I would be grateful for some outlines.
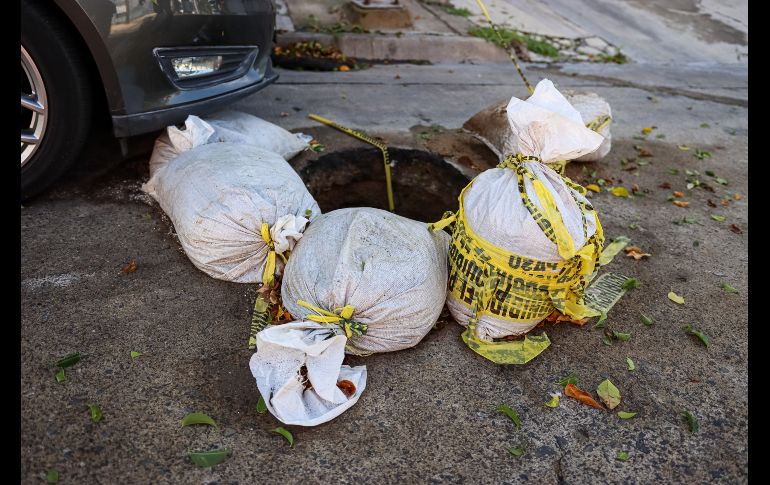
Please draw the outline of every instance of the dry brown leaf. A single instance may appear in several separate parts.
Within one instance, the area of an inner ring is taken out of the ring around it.
[[[563,314],[557,310],[555,310],[550,314],[548,315],[544,321],[552,322],[555,323],[566,322],[581,326],[585,324],[588,320],[588,318],[581,319],[579,320],[575,320],[568,316]]]
[[[651,152],[643,148],[638,151],[638,156],[641,158],[652,157],[653,155]]]
[[[674,205],[685,208],[689,207],[689,205],[690,203],[686,201],[675,200],[674,202],[673,200]]]
[[[707,199],[707,204],[709,207],[716,208],[717,206],[711,199]]]
[[[634,193],[636,193],[640,191],[640,187],[636,184],[633,184],[632,187],[631,191]]]
[[[131,260],[127,265],[123,267],[121,271],[126,274],[135,272],[137,268],[137,264],[135,260]]]
[[[744,197],[739,193],[735,193],[734,195],[734,199],[736,200],[740,200]]]
[[[657,187],[664,189],[670,189],[671,187],[671,186],[669,182],[664,182],[658,185],[660,186]]]
[[[644,257],[649,257],[652,255],[648,253],[643,253],[641,249],[637,247],[633,246],[625,248],[626,255],[633,258],[638,261]]]
[[[721,205],[724,206],[728,206],[730,202],[730,200],[728,199],[722,199],[720,202]]]
[[[592,396],[585,392],[579,389],[573,384],[568,384],[564,390],[564,395],[578,400],[582,403],[595,408],[600,409],[604,409]]]
[[[679,191],[674,191],[673,194],[674,197],[680,198],[684,196],[685,194],[683,192]]]
[[[339,389],[343,392],[347,398],[349,398],[354,395],[356,391],[356,387],[351,380],[339,380],[336,384]]]
[[[741,234],[744,232],[735,224],[731,224],[730,226],[730,230],[735,233],[737,234]]]

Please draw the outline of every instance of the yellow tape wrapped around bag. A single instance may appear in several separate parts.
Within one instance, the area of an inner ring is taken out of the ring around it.
[[[480,316],[487,315],[503,321],[520,322],[544,319],[555,309],[577,320],[600,314],[583,304],[582,298],[591,276],[597,269],[604,241],[603,232],[596,212],[591,205],[572,196],[581,211],[585,246],[577,249],[567,229],[552,195],[527,167],[527,163],[541,163],[537,157],[526,157],[519,155],[508,157],[497,167],[515,169],[522,202],[544,233],[557,247],[559,254],[564,260],[560,262],[544,262],[522,256],[493,245],[474,232],[467,220],[463,205],[464,193],[471,187],[473,181],[460,193],[458,212],[431,225],[434,232],[454,223],[449,253],[449,268],[448,288],[452,297],[471,311],[472,315],[462,336],[467,345],[482,356],[501,364],[523,364],[535,357],[550,345],[547,335],[527,336],[523,340],[494,342],[479,339],[476,333],[476,324]],[[530,179],[542,209],[530,199],[525,189],[524,178]],[[564,184],[582,194],[586,193],[584,188],[563,177]],[[588,238],[588,218],[595,220],[596,231]]]

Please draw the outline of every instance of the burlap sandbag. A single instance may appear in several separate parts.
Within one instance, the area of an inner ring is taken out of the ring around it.
[[[320,215],[320,208],[306,188],[300,177],[280,155],[252,145],[225,143],[213,143],[194,148],[181,154],[159,169],[142,188],[157,201],[172,221],[181,244],[190,260],[200,269],[214,278],[241,283],[259,283],[280,273],[283,265],[281,255],[289,252],[301,237],[307,223]]]
[[[506,108],[506,122],[518,139],[517,156],[510,156],[497,168],[484,171],[465,188],[459,199],[460,210],[443,224],[455,223],[451,248],[448,305],[453,317],[464,327],[475,320],[475,338],[485,340],[526,333],[556,308],[570,315],[576,315],[585,310],[579,303],[588,276],[594,271],[603,242],[598,217],[579,187],[545,166],[548,161],[573,159],[596,149],[602,142],[602,137],[584,126],[579,114],[547,79],[537,85],[533,95],[525,101],[513,98]],[[566,282],[558,281],[561,274]]]
[[[323,215],[311,224],[294,250],[285,270],[282,282],[282,302],[294,318],[327,322],[348,337],[347,351],[359,355],[400,350],[414,346],[428,333],[439,317],[445,300],[447,276],[447,249],[449,238],[446,233],[431,233],[425,224],[375,208],[350,208],[336,210]]]
[[[498,157],[501,162],[507,155],[519,153],[518,138],[512,131],[508,121],[507,108],[510,100],[506,99],[496,103],[480,111],[465,122],[463,128],[487,145]],[[582,121],[589,128],[597,132],[605,138],[596,150],[574,159],[576,161],[598,161],[605,157],[611,149],[611,135],[610,128],[612,117],[610,106],[606,101],[595,93],[583,93],[571,91],[565,91],[564,96],[580,115]]]

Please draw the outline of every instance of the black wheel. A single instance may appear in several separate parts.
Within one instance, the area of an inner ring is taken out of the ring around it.
[[[52,12],[34,1],[22,1],[21,8],[21,190],[22,199],[35,195],[50,185],[71,165],[81,151],[91,124],[92,100],[89,94],[90,80],[84,58],[66,25]]]

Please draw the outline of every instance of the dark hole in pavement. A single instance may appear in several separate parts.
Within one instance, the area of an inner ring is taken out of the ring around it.
[[[387,209],[387,197],[382,153],[377,148],[361,148],[330,153],[320,157],[298,172],[324,213],[345,207],[371,207]],[[438,221],[446,210],[457,210],[457,197],[469,180],[440,156],[426,151],[407,149],[389,148],[390,159],[393,163],[392,176],[395,211],[398,215],[425,222]]]

